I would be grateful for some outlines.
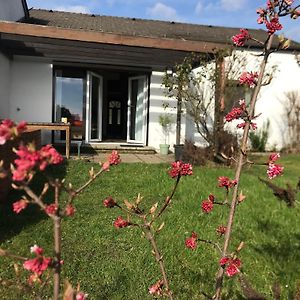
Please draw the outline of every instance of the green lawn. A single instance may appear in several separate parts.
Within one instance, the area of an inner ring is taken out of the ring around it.
[[[135,199],[139,192],[144,198],[143,207],[149,206],[158,201],[162,203],[172,188],[174,180],[167,175],[168,165],[121,164],[102,176],[75,201],[77,211],[74,217],[63,220],[63,277],[68,278],[74,286],[79,282],[82,290],[89,294],[89,299],[151,299],[147,288],[161,277],[147,240],[141,237],[141,233],[138,228],[115,229],[111,224],[120,213],[117,209],[105,209],[102,204],[103,199],[109,195],[118,201]],[[266,175],[266,166],[259,165],[247,167],[241,181],[242,190],[247,197],[244,203],[238,207],[231,245],[237,246],[241,240],[245,242],[245,247],[241,252],[242,270],[252,284],[269,299],[271,299],[271,287],[276,280],[281,284],[283,294],[282,299],[291,299],[297,282],[300,281],[300,238],[299,203],[294,210],[289,208],[283,202],[279,202],[272,194],[256,177]],[[160,247],[163,253],[175,299],[202,299],[200,289],[212,295],[213,291],[215,274],[218,269],[219,254],[207,244],[200,244],[197,250],[192,251],[185,248],[184,241],[195,230],[201,238],[218,240],[215,230],[218,225],[227,223],[227,208],[218,206],[207,216],[200,211],[201,201],[207,197],[209,193],[213,193],[220,199],[223,195],[223,190],[217,187],[217,176],[226,176],[233,177],[233,170],[225,168],[194,167],[194,175],[182,179],[171,206],[161,219],[166,225],[157,238]],[[47,255],[52,256],[52,229],[50,220],[35,208],[30,208],[18,215],[13,214],[10,207],[0,207],[0,247],[25,256],[29,256],[29,247],[36,243],[44,248]],[[53,171],[60,176],[66,176],[68,182],[72,182],[74,186],[78,186],[86,180],[88,171],[94,164],[82,161],[72,161]],[[13,277],[13,261],[1,257],[0,274],[2,281],[0,288],[0,299],[32,299],[14,286],[9,288],[4,282]],[[300,174],[300,156],[286,156],[279,161],[285,166],[285,175],[272,181],[282,187],[286,181],[295,185]],[[225,279],[225,299],[242,299],[237,278]],[[51,299],[51,291],[46,289],[44,299]],[[10,201],[18,200],[17,195],[13,194]],[[266,158],[254,159],[262,161]],[[29,275],[24,271],[24,277]]]

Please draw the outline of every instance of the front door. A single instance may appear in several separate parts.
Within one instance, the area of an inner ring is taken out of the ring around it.
[[[88,78],[87,83],[88,81],[87,96],[87,110],[86,114],[87,118],[87,124],[86,128],[87,128],[86,136],[88,137],[88,141],[102,141],[102,123],[103,91],[103,81],[102,76],[96,74],[92,72],[88,72]]]
[[[147,76],[138,76],[136,77],[129,77],[128,84],[128,108],[127,131],[127,142],[131,143],[146,144],[146,137],[147,115],[147,110],[148,88]]]

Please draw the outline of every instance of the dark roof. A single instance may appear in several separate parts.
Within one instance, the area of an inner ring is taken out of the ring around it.
[[[128,18],[76,13],[37,9],[29,9],[30,17],[25,21],[21,21],[27,23],[79,30],[92,31],[117,34],[129,36],[134,36],[175,39],[196,41],[211,42],[232,45],[231,37],[239,32],[238,28],[223,27],[171,22],[133,18]],[[250,34],[257,39],[264,41],[267,35],[266,31],[253,29],[249,29]],[[290,50],[300,50],[300,44],[296,43],[292,43]],[[257,47],[256,43],[250,42],[249,45]]]

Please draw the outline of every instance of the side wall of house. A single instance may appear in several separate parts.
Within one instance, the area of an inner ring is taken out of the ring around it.
[[[11,70],[11,88],[9,114],[10,118],[16,121],[24,120],[30,122],[52,122],[52,65],[46,62],[30,60],[26,58],[18,57],[13,58]],[[42,143],[50,142],[50,134],[48,133],[43,135]]]
[[[0,0],[0,20],[13,21],[15,21],[19,20],[25,16],[23,5],[21,0]]]
[[[9,59],[4,55],[0,52],[0,119],[4,119],[9,117],[9,105],[10,87],[11,67],[11,63]]]
[[[168,113],[171,117],[173,122],[169,134],[166,138],[166,142],[170,145],[170,150],[173,151],[173,146],[176,142],[176,108],[177,106],[176,99],[171,99],[165,96],[164,89],[162,83],[164,72],[157,72],[152,72],[150,87],[150,94],[149,117],[148,144],[153,147],[159,150],[159,144],[165,144],[165,136],[162,129],[161,125],[159,123],[159,116]],[[182,119],[181,138],[181,142],[184,143],[185,138],[186,116],[183,112]],[[166,109],[163,108],[163,104],[167,104],[170,106]]]
[[[269,120],[270,126],[268,131],[269,135],[266,149],[271,150],[275,149],[280,150],[289,143],[288,128],[288,122],[286,116],[287,101],[286,93],[294,91],[298,93],[298,97],[300,97],[300,67],[297,63],[295,55],[288,52],[279,52],[271,54],[267,65],[266,72],[272,73],[272,80],[269,84],[262,87],[258,97],[255,111],[257,115],[261,114],[255,121],[258,126],[258,130],[262,129],[264,125],[266,125]],[[247,63],[241,71],[258,71],[259,61],[261,58],[258,56],[259,52],[251,51],[247,52]],[[227,127],[234,131],[236,123],[232,123]],[[238,130],[239,133],[242,134],[242,130]],[[275,70],[271,69],[275,66]]]

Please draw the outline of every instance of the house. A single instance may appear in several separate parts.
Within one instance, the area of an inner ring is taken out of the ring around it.
[[[116,17],[83,14],[35,9],[28,10],[25,0],[0,0],[0,119],[10,118],[16,121],[25,120],[32,122],[70,122],[72,126],[72,139],[82,141],[87,144],[96,145],[107,143],[153,147],[157,149],[163,138],[163,133],[158,123],[159,115],[164,112],[162,105],[165,101],[170,101],[170,107],[176,107],[176,101],[166,99],[162,85],[162,78],[167,69],[180,62],[191,52],[212,54],[216,50],[231,47],[231,37],[238,32],[238,28],[230,28]],[[300,50],[300,45],[293,42],[288,52],[275,54],[274,62],[280,67],[280,79],[265,89],[259,107],[268,113],[268,117],[274,116],[275,122],[280,119],[274,114],[275,110],[272,98],[281,91],[299,84],[300,72],[293,53]],[[182,140],[197,138],[194,134],[194,126],[184,114],[182,122]],[[64,140],[63,133],[58,132],[52,137],[49,132],[43,135],[43,142],[58,142]],[[264,39],[266,33],[261,30],[249,30],[256,37]],[[175,121],[174,128],[169,137],[170,145],[175,144]],[[277,129],[272,129],[271,140],[278,141]],[[259,50],[250,42],[251,49],[254,53]]]

